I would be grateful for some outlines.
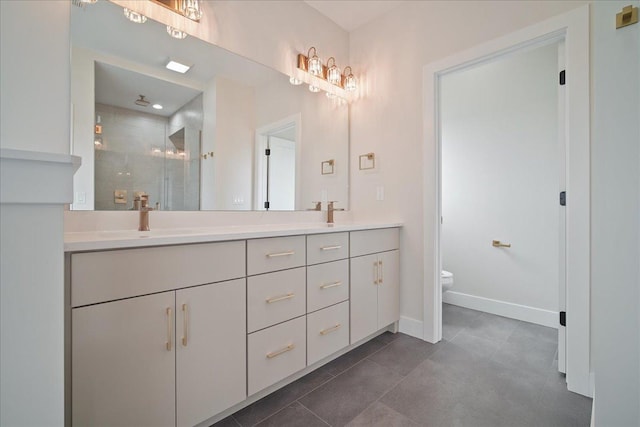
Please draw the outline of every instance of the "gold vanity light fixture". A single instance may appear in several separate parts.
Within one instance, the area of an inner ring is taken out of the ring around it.
[[[145,23],[147,21],[147,17],[144,15],[140,13],[127,8],[124,8],[124,16],[132,22],[136,23],[141,24]]]
[[[309,91],[314,92],[325,91],[327,98],[332,99],[339,98],[345,98],[345,94],[340,94],[340,90],[351,92],[357,90],[357,81],[350,66],[346,67],[343,73],[337,65],[334,57],[330,57],[325,66],[318,57],[316,47],[311,47],[306,56],[303,54],[298,54],[297,61],[297,69],[313,76],[308,79],[297,75],[290,76],[290,83],[296,85],[301,84],[303,80],[309,83]],[[313,78],[318,78],[328,82],[331,86],[324,85],[314,82]],[[336,89],[331,89],[332,86]]]

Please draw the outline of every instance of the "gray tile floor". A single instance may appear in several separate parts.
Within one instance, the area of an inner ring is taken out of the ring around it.
[[[401,334],[385,333],[287,386],[217,423],[215,427],[258,426],[262,427],[365,426],[403,427],[426,426],[510,426],[589,426],[592,400],[567,391],[563,376],[557,372],[557,330],[454,306],[443,304],[443,341],[435,345]]]

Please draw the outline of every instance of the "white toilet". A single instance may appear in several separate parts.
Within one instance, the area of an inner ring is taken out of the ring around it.
[[[453,275],[450,271],[442,270],[441,273],[441,277],[442,291],[443,293],[451,289],[453,285]]]

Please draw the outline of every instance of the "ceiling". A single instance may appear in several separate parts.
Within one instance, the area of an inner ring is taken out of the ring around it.
[[[403,0],[305,0],[306,3],[330,19],[348,32],[350,32],[382,15],[392,9],[405,2]]]

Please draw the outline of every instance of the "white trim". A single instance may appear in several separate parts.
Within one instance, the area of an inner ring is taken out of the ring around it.
[[[590,183],[590,157],[589,14],[589,5],[585,5],[571,11],[424,66],[423,74],[424,95],[423,100],[424,119],[423,126],[425,142],[423,153],[424,185],[423,189],[424,199],[424,320],[423,340],[434,342],[441,340],[440,231],[441,201],[440,188],[441,164],[439,143],[440,135],[438,112],[438,82],[441,75],[536,45],[564,39],[566,44],[567,102],[566,128],[567,144],[567,308],[567,380],[569,390],[589,396],[591,392],[590,383]]]
[[[399,320],[399,332],[418,338],[423,339],[423,322],[419,320],[404,316],[401,316]]]
[[[9,149],[1,149],[0,154],[0,204],[60,204],[71,203],[73,199],[73,175],[80,165],[80,157],[62,154],[38,152]]]
[[[557,329],[558,325],[558,312],[493,299],[471,295],[453,291],[448,291],[443,294],[443,302],[459,306],[489,313],[497,315]]]

